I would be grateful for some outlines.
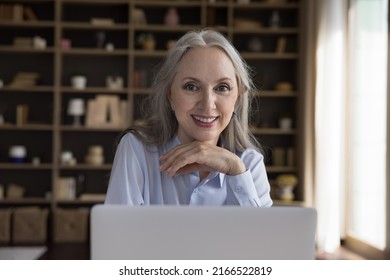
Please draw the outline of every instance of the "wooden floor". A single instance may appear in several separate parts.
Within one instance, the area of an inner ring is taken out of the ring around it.
[[[354,253],[350,251],[344,247],[341,246],[340,248],[333,253],[321,252],[317,252],[316,257],[316,259],[321,260],[364,260],[364,258],[359,255]]]
[[[64,260],[68,259],[79,260],[86,260],[90,258],[90,248],[89,244],[82,243],[80,244],[51,244],[48,249],[50,249],[39,259],[50,260]],[[344,247],[340,247],[337,251],[333,253],[329,253],[319,252],[315,255],[317,260],[364,260],[364,258],[348,250]]]

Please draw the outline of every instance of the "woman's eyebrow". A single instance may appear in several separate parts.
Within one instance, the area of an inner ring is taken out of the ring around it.
[[[200,82],[202,81],[197,78],[193,77],[185,77],[181,80],[191,80],[199,82]],[[232,81],[232,79],[228,77],[223,77],[219,79],[216,82],[228,81]]]

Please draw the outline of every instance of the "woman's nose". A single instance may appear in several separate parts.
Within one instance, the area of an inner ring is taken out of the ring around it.
[[[201,99],[200,102],[204,110],[205,109],[214,109],[216,106],[216,97],[214,93],[213,89],[205,89],[201,95]]]

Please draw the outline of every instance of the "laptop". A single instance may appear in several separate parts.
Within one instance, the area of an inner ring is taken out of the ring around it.
[[[312,208],[298,207],[290,207],[252,208],[233,206],[221,206],[217,207],[203,206],[146,206],[132,207],[120,205],[95,205],[91,211],[91,259],[118,260],[213,260],[265,259],[270,260],[311,259],[315,258],[316,211]]]

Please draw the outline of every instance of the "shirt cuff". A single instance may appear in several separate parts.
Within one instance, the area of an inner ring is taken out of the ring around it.
[[[251,172],[248,170],[241,174],[233,176],[226,175],[226,182],[228,187],[230,187],[233,193],[241,206],[262,207],[260,200],[257,194],[256,189],[254,185],[252,176]]]

